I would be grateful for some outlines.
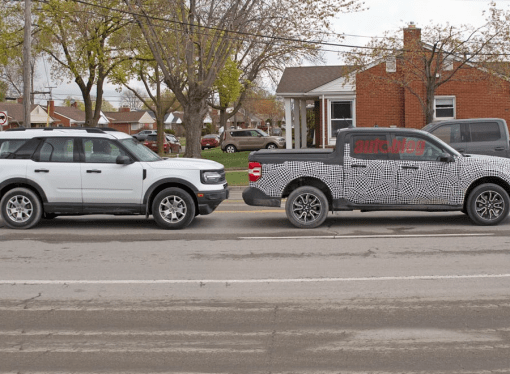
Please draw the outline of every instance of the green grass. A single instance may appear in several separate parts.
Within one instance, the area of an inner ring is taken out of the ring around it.
[[[231,186],[245,186],[249,185],[248,172],[246,171],[227,171],[226,174],[226,179],[230,187]]]
[[[202,150],[202,158],[212,160],[222,164],[225,166],[225,170],[248,170],[248,161],[249,151],[232,153],[234,154],[224,153],[219,147],[215,147],[217,148]]]

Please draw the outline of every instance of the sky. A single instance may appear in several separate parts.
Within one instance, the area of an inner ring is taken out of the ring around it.
[[[485,23],[485,17],[482,12],[489,9],[490,0],[365,0],[365,11],[341,14],[336,17],[333,23],[335,32],[348,34],[342,43],[352,45],[363,45],[367,43],[370,37],[377,36],[388,30],[397,30],[413,21],[417,28],[433,23],[458,25],[467,24],[480,27]],[[53,99],[56,100],[56,105],[61,105],[61,100],[69,96],[81,101],[81,95],[76,83],[64,84],[57,84],[49,79],[49,64],[40,63],[38,69],[36,84],[36,90],[46,91],[45,87],[52,86],[58,86],[52,89]],[[120,93],[116,92],[114,86],[107,84],[104,88],[105,99],[112,103],[115,107],[119,107],[121,103]],[[338,65],[342,63],[339,59],[338,53],[326,52],[325,57],[326,65]],[[509,9],[510,0],[500,0],[495,2],[498,8]],[[45,103],[48,97],[39,95],[39,102]],[[341,48],[325,47],[329,50],[333,49],[344,50]],[[306,62],[302,65],[311,65]]]

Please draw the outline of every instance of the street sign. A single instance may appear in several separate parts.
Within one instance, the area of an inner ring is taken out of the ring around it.
[[[8,124],[8,116],[7,111],[0,111],[0,130],[2,130],[4,126]]]

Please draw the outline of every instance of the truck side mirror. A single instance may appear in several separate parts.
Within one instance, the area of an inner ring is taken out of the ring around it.
[[[438,157],[438,161],[443,162],[448,162],[446,163],[453,162],[454,162],[454,157],[451,155],[447,153],[443,153]]]

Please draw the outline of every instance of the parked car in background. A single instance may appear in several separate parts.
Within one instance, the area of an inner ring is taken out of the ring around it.
[[[202,150],[206,149],[207,148],[211,148],[218,147],[220,143],[220,136],[216,134],[210,134],[203,136],[201,139],[201,146]]]
[[[166,139],[170,144],[171,153],[181,153],[182,151],[182,147],[180,141],[172,134],[165,134]]]
[[[164,153],[179,153],[180,151],[180,144],[174,143],[169,142],[167,138],[165,136],[163,146]],[[157,144],[157,135],[151,133],[143,143],[143,144],[153,151],[156,152],[158,151]]]
[[[285,148],[285,139],[281,137],[271,136],[259,129],[241,129],[237,130],[227,130],[223,132],[221,139],[221,148],[224,152],[231,153],[238,151],[251,151],[265,148],[270,149]]]
[[[510,158],[510,142],[508,128],[505,120],[496,118],[480,118],[474,119],[451,120],[431,123],[424,127],[422,130],[433,134],[451,146],[459,152],[467,154],[477,154],[494,156]]]
[[[157,134],[157,131],[155,130],[143,130],[138,133],[131,136],[134,138],[141,142],[142,142],[146,139],[148,135],[153,135]]]

